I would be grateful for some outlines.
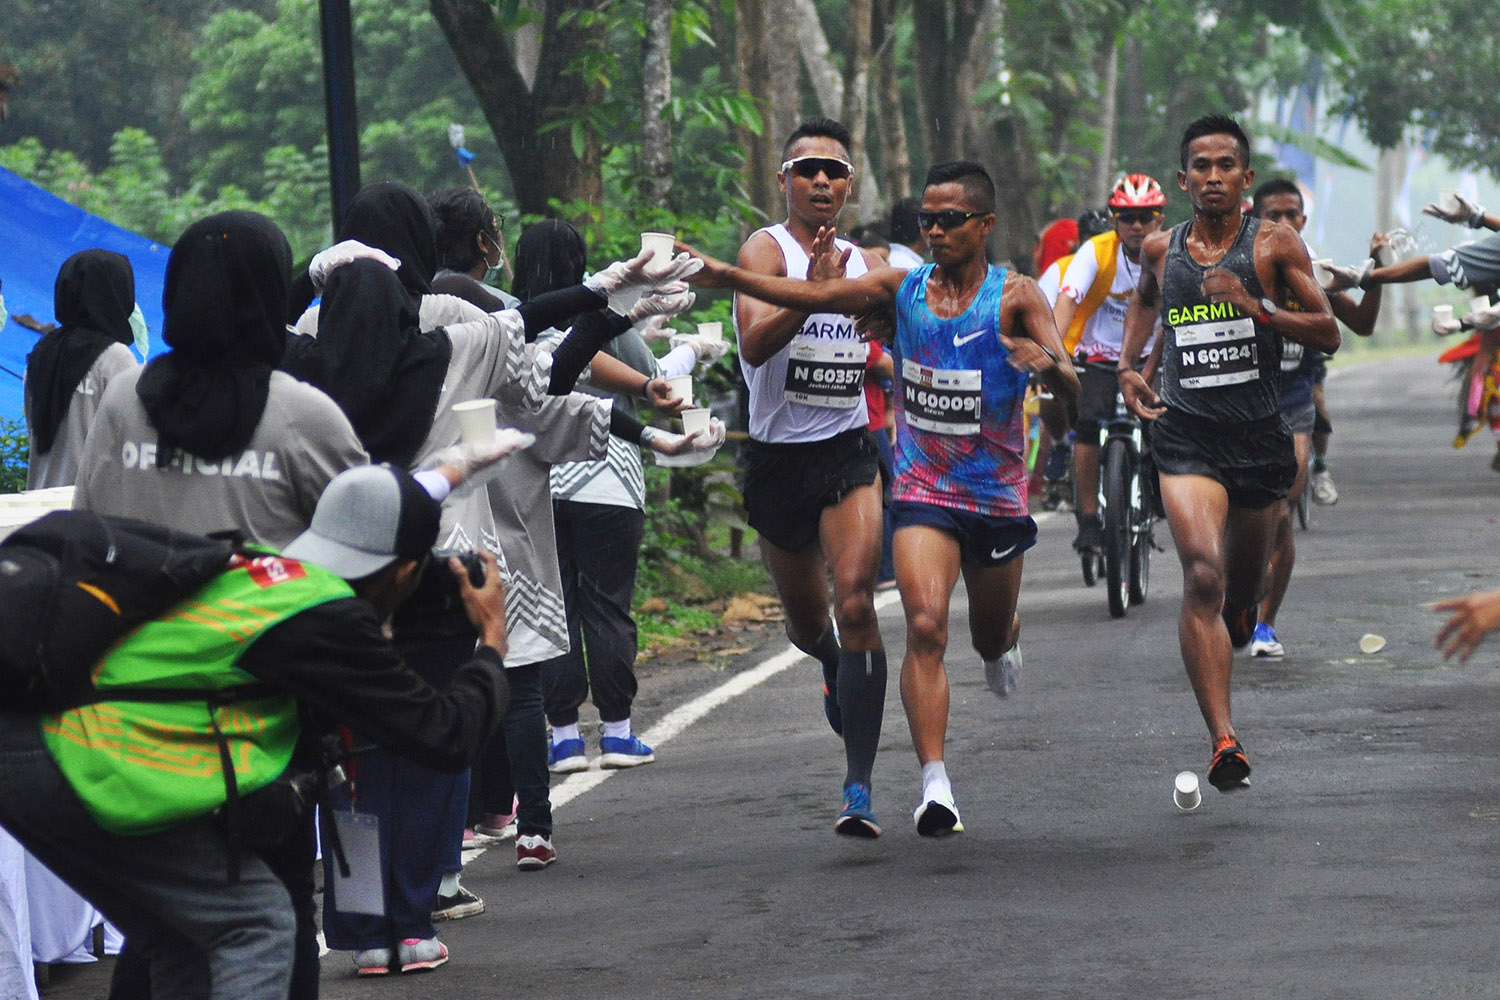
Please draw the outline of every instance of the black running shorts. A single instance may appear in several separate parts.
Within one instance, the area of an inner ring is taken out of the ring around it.
[[[1196,475],[1212,478],[1226,488],[1230,506],[1258,510],[1286,497],[1297,473],[1292,433],[1280,415],[1252,422],[1231,424],[1204,420],[1170,409],[1152,423],[1150,448],[1161,476]]]
[[[839,503],[857,489],[877,483],[881,467],[878,447],[870,431],[861,429],[846,432],[821,442],[778,444],[749,440],[743,450],[742,495],[749,525],[774,546],[791,552],[800,551],[817,541],[821,510]]]

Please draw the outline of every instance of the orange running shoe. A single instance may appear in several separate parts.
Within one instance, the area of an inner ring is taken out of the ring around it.
[[[1249,776],[1251,769],[1244,750],[1235,736],[1224,736],[1215,743],[1215,750],[1208,773],[1208,782],[1222,792],[1236,791],[1250,786]]]

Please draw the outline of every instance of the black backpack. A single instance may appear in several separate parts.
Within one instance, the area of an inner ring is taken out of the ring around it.
[[[168,610],[228,568],[239,547],[238,540],[195,535],[140,521],[82,511],[55,511],[14,531],[0,543],[0,706],[27,711],[59,711],[95,701],[90,674],[97,661],[128,631]]]

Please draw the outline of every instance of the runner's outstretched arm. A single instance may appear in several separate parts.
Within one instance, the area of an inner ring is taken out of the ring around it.
[[[706,287],[726,287],[772,304],[805,313],[824,311],[845,314],[858,314],[892,305],[906,270],[879,267],[855,279],[843,278],[820,281],[806,281],[757,273],[710,257],[684,244],[678,247],[702,260],[705,267],[688,279],[690,283]],[[819,231],[817,240],[831,242],[833,231],[826,227]]]

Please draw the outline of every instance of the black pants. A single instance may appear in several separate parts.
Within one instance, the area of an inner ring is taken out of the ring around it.
[[[638,687],[634,672],[637,649],[637,628],[631,613],[637,566],[644,527],[644,513],[634,508],[561,500],[553,502],[558,554],[569,633],[570,652],[542,664],[543,699],[548,720],[553,726],[576,724],[583,701],[591,696],[602,720],[612,722],[627,719]]]

